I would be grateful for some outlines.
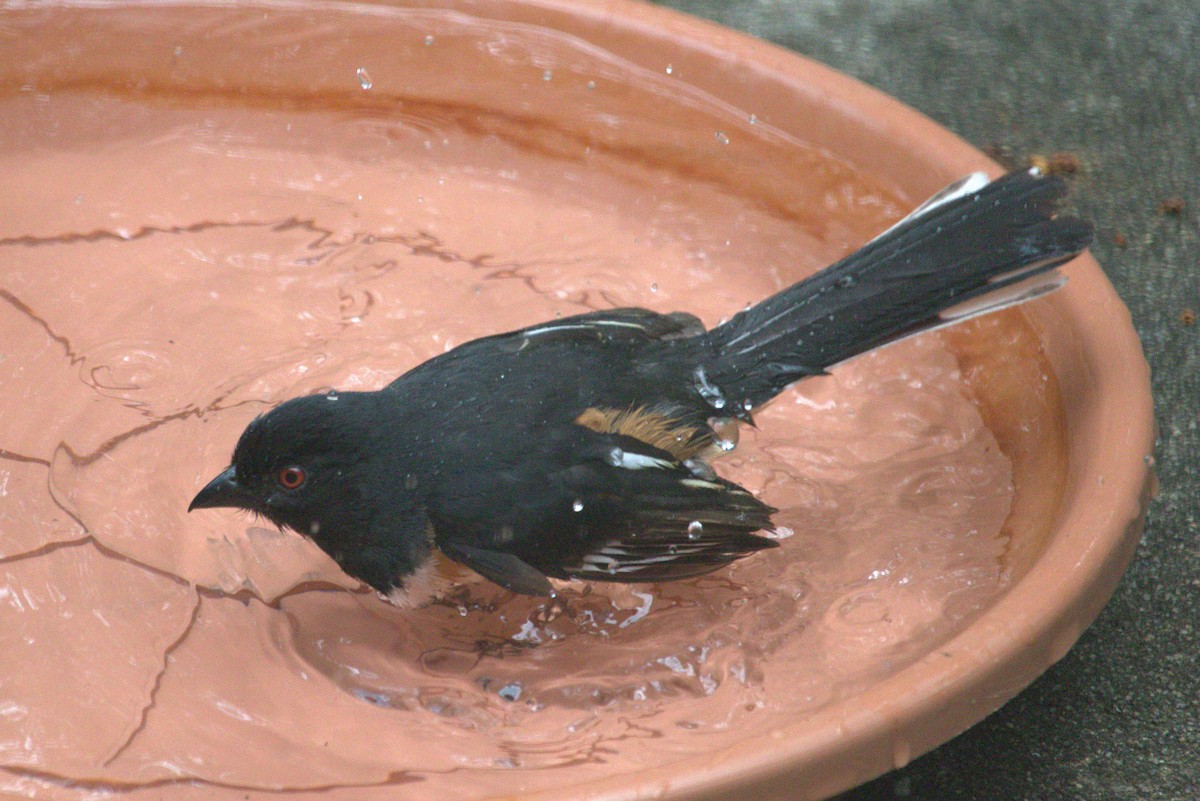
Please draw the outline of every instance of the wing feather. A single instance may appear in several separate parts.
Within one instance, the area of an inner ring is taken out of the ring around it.
[[[772,528],[771,515],[776,511],[736,484],[720,477],[700,477],[670,453],[633,437],[568,424],[546,429],[532,439],[536,446],[512,457],[511,463],[469,475],[456,471],[453,495],[435,495],[428,510],[436,532],[436,543],[446,554],[501,585],[519,592],[544,594],[546,586],[538,577],[648,583],[709,573],[740,558],[779,543],[753,532]]]

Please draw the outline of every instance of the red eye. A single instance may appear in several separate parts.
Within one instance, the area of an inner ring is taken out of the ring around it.
[[[306,474],[304,470],[297,466],[291,466],[280,469],[277,475],[277,482],[284,488],[290,490],[295,490],[302,486],[305,482],[306,478]]]

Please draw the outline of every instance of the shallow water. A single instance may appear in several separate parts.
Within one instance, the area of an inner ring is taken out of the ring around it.
[[[548,124],[534,132],[482,107],[377,101],[390,73],[368,62],[346,71],[358,95],[278,98],[25,82],[0,97],[0,165],[10,196],[0,226],[0,678],[0,789],[56,797],[206,798],[285,790],[350,797],[466,799],[560,785],[626,772],[710,751],[814,713],[909,665],[961,629],[1005,588],[1013,470],[984,419],[972,374],[938,334],[900,344],[803,383],[762,411],[718,469],[778,507],[780,547],[698,580],[632,587],[570,584],[554,602],[518,597],[481,582],[423,611],[398,611],[364,591],[307,541],[231,511],[184,514],[189,499],[227,460],[238,433],[255,414],[301,392],[379,387],[409,367],[470,338],[588,309],[630,305],[694,311],[710,324],[838,257],[900,217],[908,201],[849,166],[692,93],[672,97],[690,115],[710,121],[712,154],[691,153],[670,135],[673,106],[645,126],[672,146],[634,151]],[[495,70],[539,68],[536,80],[570,94],[629,91],[665,103],[661,81],[590,52],[564,71],[554,59],[577,44],[443,20],[432,44],[425,17],[392,20],[402,53],[452,43],[495,59]],[[1034,356],[1007,368],[1027,399],[1043,400],[1045,367],[1020,316],[1006,315],[971,326],[1007,350],[974,354],[975,370],[1017,350]],[[736,165],[748,153],[777,159],[746,171]],[[771,172],[787,182],[758,193]]]

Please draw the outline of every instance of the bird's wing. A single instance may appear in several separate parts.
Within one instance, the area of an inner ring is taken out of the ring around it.
[[[562,340],[639,341],[691,337],[704,333],[705,329],[701,321],[693,315],[685,312],[660,313],[643,308],[629,307],[597,311],[564,317],[516,330],[472,340],[460,347],[475,347],[481,344],[491,348],[508,345],[514,350],[521,350],[535,343],[539,345]]]
[[[621,308],[570,316],[512,331],[469,341],[418,365],[388,385],[384,391],[426,395],[450,382],[458,382],[466,398],[490,381],[504,381],[505,397],[513,397],[514,383],[523,378],[543,378],[555,384],[554,371],[590,358],[591,372],[607,373],[603,360],[611,357],[608,348],[632,348],[661,340],[692,338],[703,333],[705,328],[696,316],[681,312],[662,314],[642,308]],[[525,391],[540,392],[546,388],[535,380]],[[628,353],[617,363],[627,366]]]
[[[574,559],[564,559],[558,566],[558,574],[565,577],[623,582],[648,582],[683,578],[708,573],[752,552],[777,545],[776,541],[755,535],[755,531],[772,528],[770,516],[774,510],[734,483],[720,478],[698,476],[676,461],[664,466],[636,467],[637,475],[626,482],[629,491],[624,501],[625,525],[591,541]],[[636,450],[623,450],[625,460],[629,459]]]
[[[771,508],[734,483],[711,475],[698,475],[666,451],[635,438],[571,425],[540,432],[529,449],[509,464],[454,471],[430,502],[429,512],[438,546],[444,553],[500,585],[519,592],[545,594],[544,576],[626,582],[650,582],[703,574],[776,542],[752,533],[771,528]]]
[[[632,338],[648,340],[695,336],[704,333],[705,329],[700,319],[686,312],[675,312],[664,314],[643,308],[630,307],[597,311],[565,317],[521,329],[509,335],[525,337],[569,337]]]

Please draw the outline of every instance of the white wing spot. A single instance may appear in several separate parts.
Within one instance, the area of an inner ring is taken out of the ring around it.
[[[596,320],[585,323],[578,323],[542,326],[526,329],[523,333],[526,337],[561,331],[580,330],[587,330],[602,326],[621,328],[644,329],[643,325],[633,322],[614,320]]]
[[[624,469],[637,470],[649,468],[666,469],[674,466],[672,461],[643,454],[627,452],[619,448],[612,448],[608,454],[607,460],[610,465]]]

